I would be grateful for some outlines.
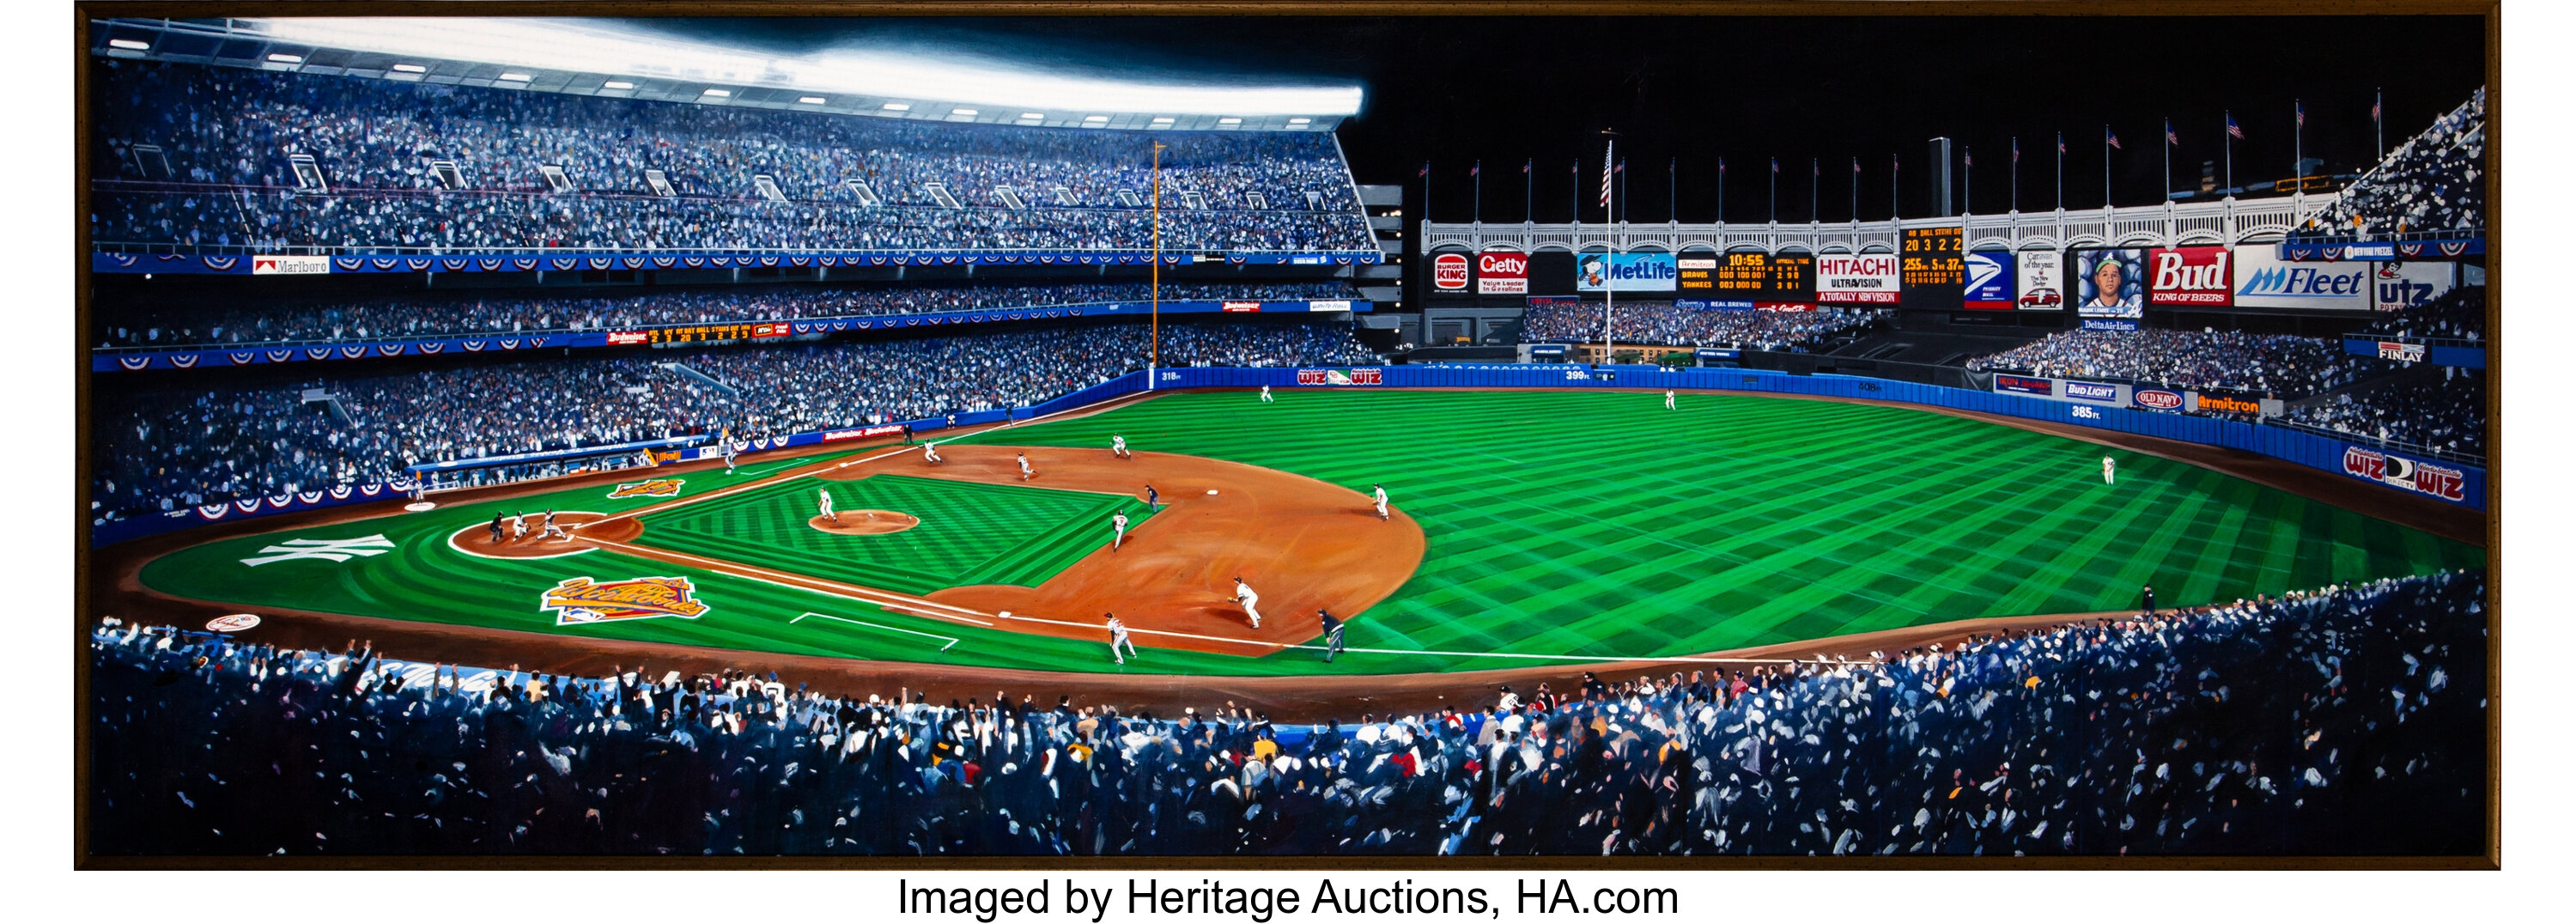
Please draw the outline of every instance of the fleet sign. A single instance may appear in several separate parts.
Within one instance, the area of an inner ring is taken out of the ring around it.
[[[2373,266],[2362,263],[2300,263],[2281,260],[2264,248],[2249,248],[2235,255],[2233,271],[2233,303],[2240,307],[2326,311],[2363,311],[2371,309]]]

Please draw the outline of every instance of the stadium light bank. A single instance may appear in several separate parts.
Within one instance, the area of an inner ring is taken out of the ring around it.
[[[888,50],[837,49],[790,57],[674,38],[592,20],[548,19],[359,17],[298,17],[207,21],[121,19],[100,21],[98,52],[116,56],[241,63],[187,50],[190,43],[170,39],[210,33],[262,41],[266,68],[469,84],[488,83],[491,68],[507,68],[531,90],[583,94],[602,93],[705,104],[830,110],[851,115],[1097,128],[1108,113],[1107,127],[1176,130],[1330,130],[1359,111],[1364,93],[1360,86],[1134,81],[1054,74],[992,62]]]

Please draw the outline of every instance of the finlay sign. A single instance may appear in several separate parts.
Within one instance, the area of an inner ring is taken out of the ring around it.
[[[2152,248],[2147,252],[2148,303],[2153,305],[2217,307],[2229,305],[2232,281],[2229,249],[2218,245],[2170,248]]]
[[[1476,284],[1478,294],[1525,295],[1528,291],[1530,256],[1524,253],[1512,252],[1480,253],[1476,259]]]
[[[1462,291],[1467,288],[1470,277],[1470,259],[1463,253],[1441,253],[1433,258],[1432,273],[1435,288],[1442,291]]]

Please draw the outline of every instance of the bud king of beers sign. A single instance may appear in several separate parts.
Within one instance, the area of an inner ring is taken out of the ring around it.
[[[1817,301],[1825,303],[1873,303],[1894,304],[1898,302],[1901,278],[1901,258],[1891,254],[1865,255],[1821,255],[1816,258]]]
[[[2147,259],[2149,305],[2226,306],[2231,303],[2230,251],[2224,246],[2150,248]]]
[[[1527,254],[1512,252],[1480,253],[1476,259],[1477,290],[1479,294],[1522,295],[1528,293],[1529,258]]]
[[[1467,288],[1470,277],[1470,261],[1467,255],[1456,253],[1443,253],[1434,257],[1432,268],[1433,281],[1436,289],[1444,291],[1461,291]]]

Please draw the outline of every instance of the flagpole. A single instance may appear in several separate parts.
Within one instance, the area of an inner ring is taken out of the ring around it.
[[[2018,173],[2019,153],[2017,136],[2011,136],[2010,172],[2010,189],[2008,197],[2008,208],[2011,213],[2018,214]]]
[[[1899,155],[1891,152],[1891,222],[1898,221],[1901,217],[1901,206],[1899,196],[1899,182],[1901,170]]]
[[[1677,223],[1677,156],[1673,156],[1668,162],[1668,222]]]
[[[2113,134],[2106,123],[2103,145],[2104,155],[2105,200],[2105,209],[2112,208],[2111,188],[2110,151],[2110,140]]]
[[[1471,213],[1473,223],[1481,225],[1481,160],[1476,160],[1471,170],[1471,180],[1473,188],[1473,205]]]
[[[2302,192],[2304,187],[2303,128],[2304,123],[2303,102],[2294,98],[2294,192]]]
[[[1858,160],[1855,155],[1852,160],[1852,171],[1849,185],[1851,198],[1850,219],[1853,223],[1858,224],[1857,187],[1861,172]]]
[[[2232,143],[2235,136],[2233,131],[2223,132],[2223,156],[2227,191],[2226,198],[2234,198],[2235,189],[2232,177]],[[2229,127],[2233,128],[2232,113],[2224,113]]]
[[[1811,200],[1810,215],[1811,221],[1820,223],[1821,217],[1818,202],[1818,189],[1820,185],[1820,158],[1811,158]]]
[[[1726,173],[1726,166],[1722,156],[1718,160],[1719,181],[1718,186],[1717,211],[1717,223],[1721,225],[1725,223],[1724,197]]]
[[[2162,184],[2167,187],[2163,198],[2169,204],[2173,201],[2170,165],[2172,149],[2176,143],[2170,127],[2170,121],[2169,117],[2165,119],[2164,163],[2162,174]]]
[[[1525,187],[1525,223],[1534,223],[1534,158],[1530,158],[1525,163],[1524,169]]]
[[[2056,210],[2063,212],[2063,161],[2065,148],[2061,131],[2057,136],[2056,171]]]
[[[1778,171],[1777,160],[1775,156],[1772,160],[1769,183],[1769,222],[1776,225],[1776,190]]]
[[[1156,377],[1155,369],[1159,366],[1159,270],[1162,262],[1160,253],[1159,188],[1159,152],[1165,147],[1157,140],[1152,148],[1151,201],[1153,224],[1152,243],[1153,247],[1150,265],[1149,300],[1150,322],[1148,383],[1150,388]]]
[[[2382,112],[2382,90],[2375,87],[2373,112],[2375,153],[2384,159],[2386,155],[2386,150],[2384,144],[2384,120]]]
[[[1962,144],[1962,168],[1961,172],[1962,190],[1959,213],[1963,216],[1973,213],[1971,201],[1973,166],[1972,148]]]

